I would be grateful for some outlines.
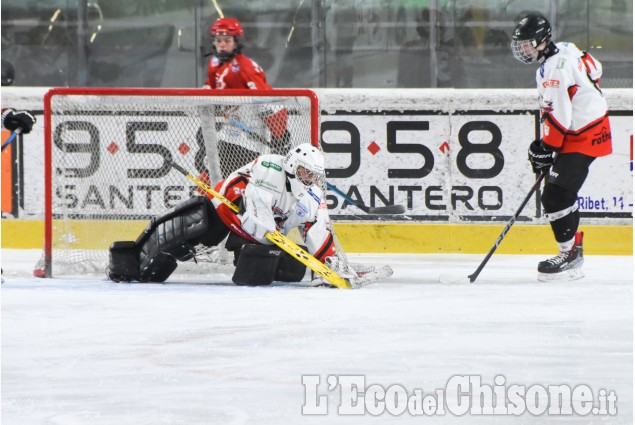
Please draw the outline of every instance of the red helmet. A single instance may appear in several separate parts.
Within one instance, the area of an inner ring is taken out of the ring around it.
[[[215,36],[218,35],[230,35],[239,37],[243,37],[243,29],[240,23],[237,19],[233,18],[220,18],[215,21],[210,30],[210,33]]]

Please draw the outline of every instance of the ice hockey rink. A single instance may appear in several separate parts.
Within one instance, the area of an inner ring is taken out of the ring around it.
[[[393,265],[394,276],[356,291],[308,287],[303,283],[250,288],[231,285],[230,274],[171,280],[164,284],[116,284],[98,275],[42,280],[29,276],[40,252],[28,250],[2,250],[2,424],[215,424],[380,423],[493,424],[629,424],[633,422],[632,256],[586,256],[584,280],[543,284],[535,281],[535,264],[542,256],[494,255],[476,282],[470,285],[443,285],[437,282],[441,273],[470,274],[482,260],[483,255],[353,255],[353,261]],[[495,376],[504,376],[505,385],[588,385],[596,395],[600,390],[617,394],[617,415],[504,415],[450,415],[417,416],[408,410],[396,417],[389,413],[356,415],[338,414],[342,387],[327,388],[327,377],[341,377],[362,375],[366,386],[376,384],[385,388],[398,384],[410,394],[416,389],[432,394],[458,375],[479,375],[483,384],[494,385]],[[319,396],[327,397],[328,415],[303,415],[303,406],[316,405]],[[320,386],[303,385],[303,376],[320,376]]]

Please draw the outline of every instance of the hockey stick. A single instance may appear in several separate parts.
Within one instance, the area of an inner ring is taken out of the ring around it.
[[[14,131],[13,132],[9,138],[2,144],[1,149],[2,150],[4,150],[9,144],[13,142],[17,135],[21,134],[22,130],[21,126]]]
[[[341,196],[344,200],[357,207],[363,211],[368,214],[403,214],[406,210],[405,206],[401,205],[389,205],[381,207],[368,207],[352,199],[339,189],[333,185],[327,182],[326,185],[328,189],[336,193]]]
[[[534,193],[539,187],[548,172],[544,172],[539,175],[531,189],[514,215],[509,221],[499,236],[496,240],[488,253],[475,271],[470,275],[466,277],[460,276],[454,276],[447,274],[440,275],[439,280],[441,283],[448,284],[466,284],[473,283],[485,266],[517,219],[524,208]]]
[[[231,124],[243,131],[253,138],[257,141],[264,144],[264,145],[269,146],[270,142],[259,134],[250,128],[246,125],[237,120],[232,118],[233,119],[229,119],[230,124]]]
[[[278,231],[273,232],[269,232],[265,235],[267,239],[312,270],[331,284],[339,288],[352,288],[351,284],[348,280],[343,278]],[[168,161],[174,168],[199,187],[217,199],[228,207],[237,214],[239,213],[239,207],[209,186],[194,176],[182,167],[169,159]]]

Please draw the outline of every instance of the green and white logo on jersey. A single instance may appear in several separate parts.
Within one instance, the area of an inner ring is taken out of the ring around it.
[[[274,191],[276,193],[280,193],[277,186],[272,182],[270,182],[266,180],[260,179],[256,179],[253,183],[258,186]]]
[[[267,168],[271,168],[277,171],[283,171],[282,167],[274,163],[268,162],[269,161],[264,161],[260,163],[265,167]]]

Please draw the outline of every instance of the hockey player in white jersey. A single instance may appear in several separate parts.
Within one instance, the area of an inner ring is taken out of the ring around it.
[[[216,190],[233,203],[240,206],[240,213],[236,214],[226,205],[217,200],[199,196],[182,203],[169,212],[152,220],[138,239],[133,242],[116,242],[111,246],[108,276],[115,281],[161,282],[166,280],[177,267],[177,261],[186,261],[194,257],[196,245],[216,246],[227,237],[226,248],[234,253],[235,270],[232,281],[240,285],[267,285],[274,281],[298,282],[305,276],[306,267],[266,239],[265,233],[279,231],[286,235],[293,229],[298,228],[307,251],[354,285],[359,276],[354,267],[339,257],[330,228],[328,211],[321,188],[324,177],[324,159],[322,153],[310,144],[302,144],[291,149],[286,156],[274,154],[262,155],[234,172],[216,185]]]
[[[587,177],[590,165],[598,157],[609,155],[612,151],[612,139],[607,104],[600,89],[601,63],[588,53],[579,50],[574,44],[565,42],[554,43],[551,39],[552,35],[551,25],[545,17],[538,13],[532,13],[520,20],[513,33],[511,47],[515,58],[526,64],[539,62],[540,66],[536,73],[536,81],[539,94],[542,128],[541,138],[531,143],[528,154],[534,173],[548,172],[541,200],[560,251],[558,255],[538,264],[538,280],[575,279],[584,277],[581,269],[583,262],[583,232],[578,231],[580,216],[577,203],[578,193]]]
[[[286,156],[272,154],[260,156],[250,163],[233,172],[227,179],[217,185],[216,190],[232,202],[242,205],[242,213],[237,215],[217,199],[212,200],[221,219],[230,230],[246,240],[263,244],[272,244],[265,237],[266,233],[278,230],[287,235],[293,228],[299,228],[309,252],[323,263],[326,258],[335,254],[335,248],[328,224],[329,220],[327,206],[324,201],[321,186],[324,179],[324,159],[322,153],[315,147],[309,144],[303,144],[291,149]]]

